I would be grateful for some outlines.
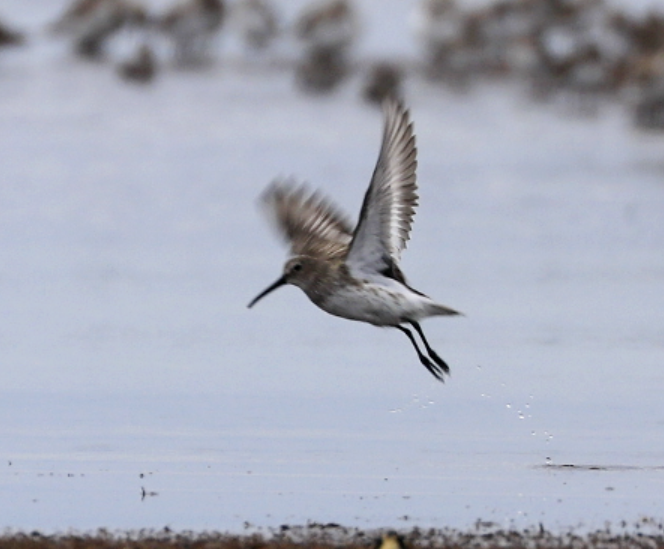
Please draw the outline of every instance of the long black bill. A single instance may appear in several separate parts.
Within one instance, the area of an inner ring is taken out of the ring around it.
[[[286,278],[287,277],[283,276],[274,283],[267,288],[257,296],[249,303],[248,308],[253,307],[257,302],[268,294],[280,287],[287,284]]]

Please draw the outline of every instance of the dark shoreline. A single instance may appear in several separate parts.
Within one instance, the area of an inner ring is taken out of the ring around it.
[[[161,530],[112,531],[102,529],[87,533],[74,532],[53,534],[45,534],[38,531],[16,533],[7,528],[0,536],[0,549],[303,549],[374,549],[379,546],[381,535],[390,528],[365,530],[344,527],[340,525],[311,523],[303,526],[286,525],[257,532],[248,524],[246,534],[233,534],[210,531],[174,531],[167,527]],[[613,549],[639,548],[648,549],[664,549],[664,521],[645,519],[638,524],[620,524],[620,531],[609,528],[579,534],[572,530],[562,533],[554,533],[541,526],[531,529],[501,529],[495,524],[478,521],[475,528],[465,531],[451,529],[419,528],[403,529],[398,532],[406,548],[447,549],[473,548],[482,549],[554,549],[579,549],[590,548]]]

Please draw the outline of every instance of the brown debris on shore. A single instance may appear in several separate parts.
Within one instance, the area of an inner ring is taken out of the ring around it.
[[[278,528],[239,535],[215,532],[173,531],[167,527],[160,531],[144,530],[129,532],[111,532],[103,530],[87,534],[72,533],[48,535],[35,531],[28,533],[6,533],[0,537],[0,549],[304,549],[375,549],[381,546],[381,537],[388,529],[364,531],[335,524],[311,524],[304,526],[284,525]],[[398,533],[406,549],[459,549],[463,548],[484,549],[580,549],[591,548],[614,549],[664,549],[664,523],[645,518],[641,523],[634,525],[621,525],[621,532],[615,532],[608,528],[583,534],[570,531],[560,534],[551,533],[542,526],[531,529],[518,530],[502,529],[493,523],[478,521],[475,527],[469,531],[412,528]],[[253,528],[246,525],[248,532]]]

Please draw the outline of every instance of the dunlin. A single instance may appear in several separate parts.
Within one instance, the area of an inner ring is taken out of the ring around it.
[[[4,23],[5,22],[0,21],[0,46],[14,46],[21,45],[25,43],[25,38],[24,34],[12,28]]]
[[[363,98],[368,102],[380,105],[387,97],[399,98],[401,95],[401,90],[403,78],[403,70],[399,65],[385,61],[377,63],[371,67],[365,78],[365,83],[362,92]]]
[[[157,64],[156,57],[153,50],[149,45],[144,43],[140,45],[136,51],[134,56],[122,63],[118,67],[118,72],[122,78],[131,82],[147,84],[153,80],[157,71]]]
[[[252,50],[257,52],[266,50],[279,34],[279,17],[273,5],[267,0],[240,0],[234,4],[233,11],[233,19],[245,44]]]
[[[303,56],[296,66],[296,82],[304,91],[321,93],[331,91],[341,83],[351,71],[351,65],[349,61],[349,51],[357,39],[359,27],[356,12],[349,0],[324,0],[306,7],[296,21],[295,28],[296,35],[304,47]]]
[[[306,7],[296,21],[295,30],[297,36],[309,50],[346,50],[357,40],[359,27],[356,13],[349,0],[323,0]]]
[[[383,105],[385,121],[381,148],[376,166],[362,206],[358,223],[354,229],[344,216],[317,192],[311,192],[305,187],[282,181],[272,183],[262,196],[262,201],[274,218],[277,228],[290,246],[291,257],[286,263],[281,277],[250,302],[251,307],[270,292],[286,284],[292,284],[302,289],[313,303],[330,314],[348,319],[366,322],[376,326],[397,328],[409,338],[421,362],[433,376],[442,381],[450,368],[430,346],[419,324],[420,319],[432,316],[460,314],[454,310],[438,303],[408,285],[399,266],[400,256],[408,241],[418,198],[416,180],[416,144],[408,111],[397,101],[388,98]],[[427,354],[421,351],[412,333],[405,325],[410,325],[419,334]]]
[[[89,58],[98,58],[103,55],[106,42],[116,33],[125,26],[139,27],[147,23],[147,14],[143,6],[130,0],[75,0],[71,5],[51,27],[56,34],[68,34],[73,38],[75,49],[79,55]]]
[[[200,64],[208,60],[207,58],[212,40],[220,31],[226,15],[226,4],[224,0],[183,0],[171,8],[161,19],[158,26],[173,42],[176,63],[183,66]]]

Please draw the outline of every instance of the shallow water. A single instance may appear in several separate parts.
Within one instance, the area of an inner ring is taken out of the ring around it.
[[[664,515],[664,326],[664,161],[664,137],[633,132],[621,106],[604,106],[597,117],[580,117],[566,107],[530,104],[510,86],[491,86],[461,97],[412,79],[406,90],[418,137],[421,204],[403,266],[413,286],[467,315],[423,323],[430,342],[451,365],[453,377],[443,386],[426,373],[402,334],[328,317],[311,305],[297,288],[280,289],[249,312],[247,301],[279,275],[285,252],[256,209],[255,198],[273,177],[294,175],[320,187],[354,217],[378,154],[381,114],[359,102],[357,80],[330,98],[310,98],[294,92],[290,75],[219,64],[202,73],[166,72],[146,90],[121,83],[108,67],[77,63],[43,37],[26,50],[0,56],[0,148],[3,158],[0,191],[0,346],[0,506],[4,511],[1,526],[14,529],[175,528],[242,530],[247,522],[258,527],[315,520],[367,527],[449,526],[464,529],[480,518],[516,528],[540,523],[551,529],[595,528]]]

